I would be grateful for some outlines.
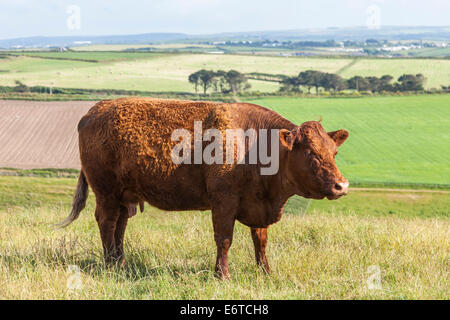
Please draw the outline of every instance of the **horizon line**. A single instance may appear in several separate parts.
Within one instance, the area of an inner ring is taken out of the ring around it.
[[[309,27],[293,29],[277,29],[265,30],[243,31],[227,31],[211,33],[199,33],[167,32],[145,32],[141,33],[107,34],[75,35],[61,35],[47,36],[43,35],[29,36],[22,36],[10,38],[1,38],[0,41],[4,41],[21,39],[40,38],[58,38],[81,37],[97,37],[120,36],[131,36],[155,34],[168,35],[182,35],[190,37],[198,37],[207,36],[207,37],[224,35],[229,34],[244,34],[274,32],[292,32],[308,30],[333,30],[343,29],[362,28],[376,32],[381,29],[394,27],[397,28],[450,28],[450,25],[386,25],[382,26],[378,29],[370,29],[363,25],[355,25],[351,26],[336,27],[334,26],[324,27]]]

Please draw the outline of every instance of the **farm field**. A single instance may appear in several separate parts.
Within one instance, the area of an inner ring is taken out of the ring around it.
[[[78,121],[89,109],[95,103],[90,101],[54,102],[42,102],[8,101],[0,100],[0,120],[2,124],[0,128],[0,167],[27,168],[80,168],[77,127]]]
[[[450,184],[450,115],[450,96],[446,95],[424,96],[316,99],[271,98],[251,101],[251,102],[271,108],[295,123],[301,123],[308,120],[318,120],[321,116],[323,126],[330,131],[346,128],[350,134],[349,138],[340,149],[337,159],[338,166],[345,176],[352,182],[362,183],[401,184]]]
[[[78,46],[71,47],[70,50],[79,52],[114,51],[118,52],[120,51],[139,50],[151,48],[158,50],[177,50],[181,51],[186,50],[193,52],[199,51],[203,52],[224,51],[227,53],[270,55],[280,55],[284,53],[298,53],[331,56],[336,55],[341,56],[342,52],[336,51],[332,48],[311,47],[307,47],[295,49],[272,47],[262,47],[240,46],[235,45],[231,46],[226,44],[214,45],[186,43],[165,43],[163,44],[105,44]],[[424,48],[409,50],[397,51],[397,54],[400,54],[404,57],[414,58],[417,57],[437,57],[448,58],[450,53],[450,48],[434,47],[432,48]],[[403,41],[403,44],[409,45],[411,41]]]
[[[81,46],[71,47],[70,49],[74,51],[81,52],[90,51],[88,52],[103,51],[119,51],[139,49],[147,48],[164,49],[190,49],[194,48],[211,49],[217,49],[216,46],[204,44],[182,43],[161,43],[159,44],[101,44]]]
[[[91,193],[87,206],[78,220],[65,230],[55,230],[52,225],[65,217],[69,210],[76,179],[56,178],[0,177],[0,284],[0,299],[250,299],[448,299],[449,273],[448,269],[449,221],[444,212],[448,207],[449,195],[435,192],[431,195],[436,211],[427,218],[416,216],[418,210],[429,209],[424,193],[414,193],[414,200],[401,194],[354,191],[347,197],[353,211],[333,208],[331,204],[343,201],[313,201],[307,214],[285,214],[281,221],[270,228],[267,252],[272,271],[270,276],[264,275],[254,262],[252,244],[247,227],[237,223],[230,255],[231,281],[217,281],[213,275],[215,249],[209,212],[165,212],[146,206],[145,212],[130,219],[126,235],[127,265],[122,270],[105,269],[99,236],[93,213],[95,197]],[[79,289],[67,290],[67,284],[74,266],[80,267],[81,284]],[[380,286],[375,288],[368,287],[374,266],[380,270]],[[386,210],[376,206],[379,200],[386,201],[386,209],[402,208],[408,212],[385,212],[381,214],[376,210]],[[415,201],[417,206],[407,206],[410,201]]]
[[[34,51],[30,52],[23,52],[19,53],[9,52],[11,54],[10,57],[20,57],[43,58],[47,58],[51,60],[86,60],[89,62],[103,62],[120,61],[138,59],[150,59],[158,56],[162,56],[164,54],[156,53],[126,52],[102,52],[98,51],[86,52],[72,52],[70,51],[66,52],[44,51]]]
[[[363,59],[356,59],[356,62],[339,74],[346,79],[356,75],[365,76],[376,76],[380,77],[385,74],[390,74],[397,78],[403,74],[412,74],[423,73],[427,79],[425,86],[427,88],[440,88],[440,85],[448,85],[450,82],[450,59],[444,59],[442,60],[434,59]]]
[[[340,150],[337,160],[340,169],[352,184],[404,185],[411,187],[426,187],[438,185],[449,188],[450,166],[450,120],[450,95],[424,95],[422,96],[346,98],[272,98],[250,101],[273,109],[297,124],[310,120],[317,120],[322,116],[324,127],[329,131],[345,128],[350,132],[350,137]],[[79,120],[95,102],[59,102],[13,101],[2,100],[0,104],[0,118],[5,125],[0,128],[0,167],[31,168],[79,168],[76,127]]]
[[[216,251],[209,212],[165,212],[146,205],[145,211],[130,220],[126,235],[127,264],[122,270],[106,269],[103,262],[100,238],[94,216],[95,197],[91,191],[87,207],[69,228],[57,231],[52,224],[61,221],[69,213],[77,178],[54,178],[2,176],[8,169],[0,170],[0,299],[449,299],[449,267],[448,263],[450,199],[450,153],[450,95],[419,95],[400,97],[329,98],[300,98],[275,97],[249,101],[271,108],[296,123],[323,118],[322,123],[328,131],[344,128],[350,131],[350,138],[340,149],[336,162],[351,184],[422,188],[438,186],[441,190],[368,190],[351,188],[349,195],[337,201],[324,200],[307,202],[299,197],[290,198],[282,221],[270,227],[267,254],[273,271],[270,276],[264,275],[254,261],[252,243],[248,228],[237,222],[230,258],[231,281],[217,281],[213,274]],[[79,168],[76,125],[81,116],[93,105],[92,101],[74,102],[4,101],[0,102],[0,119],[5,125],[0,127],[0,167],[35,168]],[[81,287],[69,291],[67,285],[75,267],[80,269]],[[368,285],[375,269],[380,271],[380,286],[374,290]],[[53,60],[63,65],[73,63],[90,64],[82,61]],[[105,60],[104,64],[129,63]],[[45,63],[51,60],[37,59]]]
[[[450,60],[446,59],[368,59],[308,57],[288,57],[248,55],[213,54],[106,52],[24,52],[22,56],[4,56],[0,61],[0,85],[14,85],[16,79],[30,86],[37,85],[73,88],[110,89],[126,89],[130,90],[194,92],[194,87],[187,81],[188,75],[201,69],[227,70],[232,69],[245,73],[256,72],[291,75],[295,75],[302,71],[310,69],[338,73],[345,77],[356,75],[368,76],[390,74],[397,77],[405,73],[423,73],[427,79],[425,88],[437,88],[449,84]],[[250,80],[251,90],[265,92],[276,92],[280,86],[276,83],[254,80]],[[97,62],[78,61],[83,59],[99,61]],[[76,60],[57,60],[53,58],[74,59]],[[36,55],[42,57],[29,57]],[[47,57],[52,59],[42,59]]]

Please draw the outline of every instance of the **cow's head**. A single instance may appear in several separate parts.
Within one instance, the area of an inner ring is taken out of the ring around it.
[[[309,198],[320,199],[326,197],[331,200],[336,199],[347,194],[349,185],[348,180],[343,177],[336,165],[335,158],[338,148],[348,138],[348,132],[345,130],[340,130],[327,133],[319,122],[313,121],[303,123],[291,131],[283,129],[280,132],[281,152],[285,152],[287,165],[284,175],[285,174],[290,183],[294,185],[295,193],[301,196]]]

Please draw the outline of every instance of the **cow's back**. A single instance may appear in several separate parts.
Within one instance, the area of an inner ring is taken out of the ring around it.
[[[80,155],[82,166],[93,189],[108,189],[110,184],[118,185],[121,193],[126,189],[156,206],[168,210],[206,208],[206,191],[204,165],[177,165],[172,161],[171,152],[177,141],[172,141],[171,136],[174,129],[186,129],[194,138],[194,121],[202,121],[204,130],[213,127],[224,132],[230,126],[228,105],[209,102],[179,101],[143,98],[125,98],[114,100],[108,100],[97,103],[79,122]],[[107,190],[107,192],[119,192],[116,190]]]

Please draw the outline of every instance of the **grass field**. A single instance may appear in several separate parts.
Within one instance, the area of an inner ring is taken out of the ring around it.
[[[299,57],[284,57],[251,55],[166,53],[100,52],[41,52],[37,53],[26,52],[20,57],[8,56],[0,60],[0,85],[13,85],[16,79],[28,85],[38,85],[77,88],[145,90],[146,91],[174,91],[193,92],[194,88],[187,80],[189,74],[202,69],[226,70],[233,69],[246,73],[253,72],[294,75],[301,71],[311,69],[329,72],[340,72],[343,77],[392,74],[395,78],[404,73],[422,73],[427,77],[426,88],[440,88],[440,85],[449,85],[450,59],[370,59]],[[250,80],[253,90],[264,92],[272,92],[278,90],[278,83]],[[57,60],[53,58],[97,60],[99,62],[86,62],[70,60]],[[37,55],[43,58],[30,57],[30,55]],[[53,59],[41,59],[47,57]]]
[[[30,57],[35,58],[37,57],[53,59],[80,60],[85,60],[97,62],[103,62],[120,61],[138,59],[150,59],[158,56],[162,56],[162,54],[156,53],[125,52],[103,52],[99,51],[85,52],[73,52],[69,51],[65,52],[50,52],[43,51],[39,52],[23,52],[16,56]]]
[[[322,123],[327,130],[331,131],[343,128],[347,129],[351,135],[340,149],[337,159],[338,166],[351,183],[360,183],[377,182],[383,184],[439,184],[450,186],[450,95],[424,96],[318,99],[270,98],[250,101],[273,109],[295,123],[299,124],[305,121],[323,119]]]
[[[148,48],[163,49],[190,49],[194,48],[211,49],[217,49],[216,46],[203,44],[181,43],[162,43],[160,44],[108,44],[90,45],[84,46],[72,47],[71,50],[76,51],[90,51],[88,52],[97,51],[120,51],[138,49]]]
[[[0,177],[0,298],[75,299],[264,299],[449,299],[449,273],[449,245],[448,194],[436,193],[414,193],[414,200],[410,195],[382,192],[352,191],[348,198],[333,202],[326,200],[314,201],[306,214],[286,214],[279,223],[271,227],[269,232],[268,257],[272,267],[272,275],[266,276],[256,266],[253,260],[253,250],[248,228],[237,224],[230,256],[231,281],[220,281],[214,278],[212,271],[215,259],[215,249],[209,212],[164,212],[146,206],[146,211],[130,220],[126,236],[126,251],[128,263],[123,270],[104,269],[97,227],[93,216],[94,196],[90,196],[87,207],[78,220],[66,230],[55,230],[50,224],[61,220],[68,212],[76,179],[56,178]],[[73,275],[73,265],[80,268],[81,287],[68,291],[67,283]],[[369,286],[370,280],[379,267],[381,284],[375,288]],[[430,202],[435,205],[435,211],[426,218],[421,216],[420,209],[428,210]],[[404,212],[388,212],[396,208],[401,208]],[[340,206],[345,199],[346,205]]]
[[[385,74],[391,74],[395,79],[404,74],[412,74],[423,73],[427,79],[424,87],[431,88],[440,88],[440,85],[450,85],[450,59],[444,59],[443,60],[433,59],[356,59],[356,63],[352,64],[352,66],[340,74],[343,78],[349,78],[356,75],[365,76],[376,76],[380,77]]]
[[[368,186],[373,185],[416,188],[437,187],[441,190],[351,190],[349,195],[337,201],[324,200],[307,202],[299,197],[290,199],[281,222],[271,227],[269,233],[268,257],[273,273],[267,277],[256,267],[248,228],[237,223],[230,259],[231,282],[218,281],[213,275],[215,249],[209,212],[165,212],[146,206],[146,211],[130,220],[126,236],[127,266],[121,270],[105,269],[97,227],[93,216],[95,196],[91,193],[86,209],[75,223],[65,230],[55,230],[51,224],[62,220],[70,210],[76,178],[52,178],[0,176],[0,299],[113,299],[378,299],[449,299],[450,161],[450,95],[421,95],[400,97],[331,98],[268,98],[250,101],[273,109],[297,124],[322,117],[326,130],[348,129],[351,138],[340,148],[337,164],[352,185]],[[33,57],[9,57],[0,59],[0,85],[14,85],[14,79],[30,85],[50,85],[59,87],[106,88],[157,91],[194,91],[187,81],[188,74],[199,69],[236,69],[242,72],[256,72],[294,74],[306,69],[339,72],[342,76],[423,73],[428,77],[427,88],[449,83],[450,60],[418,59],[414,60],[293,58],[241,55],[132,53],[125,52],[69,52],[65,53],[40,53],[43,57],[64,59],[45,59]],[[74,265],[81,269],[82,288],[68,291],[67,283]],[[26,116],[10,108],[3,115],[8,124],[33,118],[30,111]],[[22,152],[20,144],[6,138],[12,150],[19,150],[20,158],[31,151],[40,156],[38,143]],[[278,84],[252,80],[253,90],[276,91]],[[380,270],[381,284],[376,290],[367,285],[374,269]],[[37,136],[32,130],[45,128],[41,123],[20,136],[32,142]],[[58,171],[40,170],[39,175],[59,176]],[[64,120],[76,122],[80,116],[64,115]],[[44,145],[45,157],[54,158],[48,145]],[[77,149],[73,142],[64,152]],[[1,169],[3,175],[13,171]],[[95,60],[99,62],[85,62],[81,59]]]

